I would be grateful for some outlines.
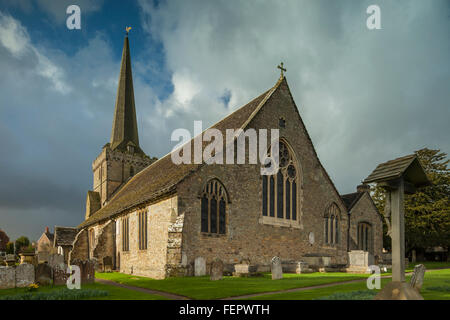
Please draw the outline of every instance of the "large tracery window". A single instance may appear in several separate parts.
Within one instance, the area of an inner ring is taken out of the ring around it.
[[[340,219],[340,210],[336,203],[332,203],[327,209],[324,218],[324,239],[326,244],[335,244],[339,243],[340,233],[340,229],[339,225]]]
[[[262,178],[262,215],[265,217],[272,217],[280,219],[297,221],[297,201],[298,170],[293,156],[284,142],[280,141],[279,146],[279,169],[277,174],[271,176],[263,175]]]
[[[201,232],[215,234],[226,234],[226,212],[227,200],[228,202],[226,191],[223,185],[218,180],[214,179],[206,183],[201,195]]]

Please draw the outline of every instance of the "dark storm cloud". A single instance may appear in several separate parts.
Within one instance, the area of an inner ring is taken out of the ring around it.
[[[322,162],[341,193],[352,192],[357,184],[379,163],[424,147],[437,148],[450,153],[449,129],[450,109],[450,2],[444,0],[422,1],[241,1],[191,1],[165,1],[154,7],[151,1],[141,1],[143,26],[152,37],[161,41],[165,54],[164,79],[170,78],[174,92],[157,92],[144,81],[155,61],[140,60],[133,55],[133,70],[140,139],[143,149],[151,156],[162,156],[174,146],[169,137],[173,129],[183,127],[192,131],[193,120],[203,120],[204,129],[272,86],[278,78],[277,64],[282,60],[287,68],[287,78],[295,100]],[[36,238],[46,225],[77,225],[83,218],[85,194],[92,184],[91,164],[109,138],[112,120],[119,63],[102,34],[93,35],[90,41],[69,57],[59,50],[39,47],[39,39],[31,39],[19,21],[0,15],[0,151],[0,227],[9,229],[12,238],[25,233]],[[382,30],[369,31],[366,27],[366,8],[375,3],[381,7]],[[47,4],[51,16],[51,2],[40,1],[40,5]]]

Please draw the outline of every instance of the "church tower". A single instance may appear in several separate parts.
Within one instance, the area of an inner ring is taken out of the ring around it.
[[[93,175],[93,191],[88,191],[86,202],[86,219],[99,209],[104,206],[119,189],[134,175],[146,167],[151,164],[152,160],[140,148],[139,141],[135,105],[128,33],[127,34],[124,41],[116,100],[114,116],[110,141],[103,148],[99,156],[94,160],[92,165]]]

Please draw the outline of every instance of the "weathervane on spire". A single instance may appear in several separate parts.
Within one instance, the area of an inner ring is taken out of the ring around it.
[[[132,28],[128,26],[127,28],[126,26],[126,34],[127,36],[129,32]]]
[[[284,72],[288,71],[283,67],[283,62],[281,62],[280,65],[277,66],[278,70],[279,68],[281,72],[281,74],[280,78],[283,78],[284,76],[283,72]]]

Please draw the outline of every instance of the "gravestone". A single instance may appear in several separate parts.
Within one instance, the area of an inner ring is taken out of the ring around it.
[[[35,274],[34,265],[30,264],[21,264],[15,268],[15,277],[16,287],[26,287],[35,282]]]
[[[82,284],[89,283],[93,283],[95,279],[95,262],[90,260],[84,260],[74,259],[71,264],[74,265],[78,266],[80,268],[81,282]]]
[[[303,261],[298,261],[297,264],[296,273],[299,274],[311,273],[315,271],[309,267],[308,263],[307,263]]]
[[[219,280],[221,280],[223,276],[223,272],[224,266],[223,262],[219,259],[216,259],[212,262],[211,267],[211,274],[210,279],[214,281]]]
[[[35,281],[41,285],[47,285],[51,284],[52,278],[53,280],[52,273],[52,269],[49,265],[45,263],[41,263],[36,266],[35,271]]]
[[[201,257],[197,257],[195,260],[194,265],[194,270],[195,276],[202,276],[206,275],[206,263],[205,258]]]
[[[64,267],[57,265],[52,268],[53,270],[53,285],[66,285],[69,275],[66,271],[65,265]]]
[[[360,250],[352,250],[348,252],[348,256],[349,266],[350,267],[346,268],[346,272],[353,273],[370,273],[369,266],[374,264],[374,259],[373,255],[366,251]]]
[[[5,266],[7,267],[0,266],[0,289],[4,289],[15,288],[15,267],[11,267]]]
[[[283,278],[283,274],[282,270],[281,259],[278,257],[276,256],[272,258],[271,262],[271,266],[272,280],[278,280]]]
[[[55,254],[49,254],[48,259],[48,263],[53,269],[56,265],[57,266],[61,269],[65,268],[65,264],[64,257],[63,255]]]
[[[242,264],[238,264],[234,265],[234,275],[237,276],[245,276],[249,275],[250,271],[249,268],[249,264],[245,263],[240,263]]]
[[[6,265],[9,266],[15,266],[16,260],[16,258],[14,254],[7,254],[5,260]]]
[[[110,256],[108,256],[103,258],[103,272],[112,272],[113,266],[112,257]]]
[[[421,289],[423,284],[423,281],[426,269],[424,265],[423,264],[419,264],[414,267],[414,272],[411,278],[410,284],[412,285],[410,286],[419,292],[420,292]]]

